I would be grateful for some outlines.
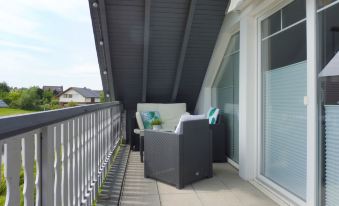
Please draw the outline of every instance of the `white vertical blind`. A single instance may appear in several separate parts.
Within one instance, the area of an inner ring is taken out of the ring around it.
[[[325,108],[325,200],[326,206],[339,206],[339,105],[326,105]]]
[[[306,62],[304,61],[299,63],[276,69],[264,72],[263,111],[263,115],[264,119],[263,124],[263,169],[263,175],[296,195],[303,199],[306,199],[306,184],[307,132],[307,109],[304,103],[304,98],[307,94],[307,75]]]

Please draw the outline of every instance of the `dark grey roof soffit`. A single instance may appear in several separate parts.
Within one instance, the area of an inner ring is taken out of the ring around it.
[[[123,102],[125,107],[134,110],[137,102],[185,102],[188,106],[188,110],[192,111],[195,106],[201,87],[225,14],[229,0],[89,0],[92,21],[103,87],[110,100],[118,100]]]

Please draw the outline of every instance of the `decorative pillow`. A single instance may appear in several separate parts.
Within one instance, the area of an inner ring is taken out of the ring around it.
[[[187,121],[197,120],[206,119],[206,116],[204,115],[191,115],[183,114],[180,119],[177,127],[175,131],[176,134],[182,134],[183,130],[182,132],[182,122]]]
[[[214,107],[211,107],[208,112],[208,114],[209,124],[214,125],[212,124],[216,124],[217,118],[219,113],[219,109]]]
[[[152,129],[152,122],[155,120],[160,120],[160,115],[158,111],[149,111],[145,112],[140,112],[143,123],[145,129]]]

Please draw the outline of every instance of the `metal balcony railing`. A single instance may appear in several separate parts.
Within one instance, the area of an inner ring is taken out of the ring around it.
[[[110,103],[98,104],[37,113],[10,117],[0,119],[0,153],[3,158],[0,158],[0,166],[4,158],[4,174],[7,186],[6,206],[15,206],[20,205],[20,170],[24,171],[23,191],[24,205],[64,206],[79,205],[91,205],[99,188],[103,182],[112,155],[121,138],[122,126],[121,128],[122,107],[120,103]]]

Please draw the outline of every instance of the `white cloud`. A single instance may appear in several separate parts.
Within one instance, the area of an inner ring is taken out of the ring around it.
[[[23,49],[32,51],[41,52],[45,53],[50,52],[50,49],[43,47],[36,46],[27,44],[23,44],[12,42],[13,41],[0,40],[0,46],[2,46],[17,49]]]
[[[99,90],[101,86],[100,74],[95,51],[95,46],[91,26],[88,2],[87,0],[12,0],[3,3],[0,8],[0,81],[7,81],[10,86],[27,87],[35,85],[41,86],[50,84],[53,85],[64,85],[64,87],[77,86],[84,86]],[[80,31],[81,38],[76,37],[78,36]],[[56,22],[50,22],[51,19]]]
[[[15,0],[18,1],[29,9],[32,10],[50,12],[54,13],[62,17],[71,19],[77,21],[84,21],[88,22],[89,20],[88,11],[88,2],[83,0]]]

